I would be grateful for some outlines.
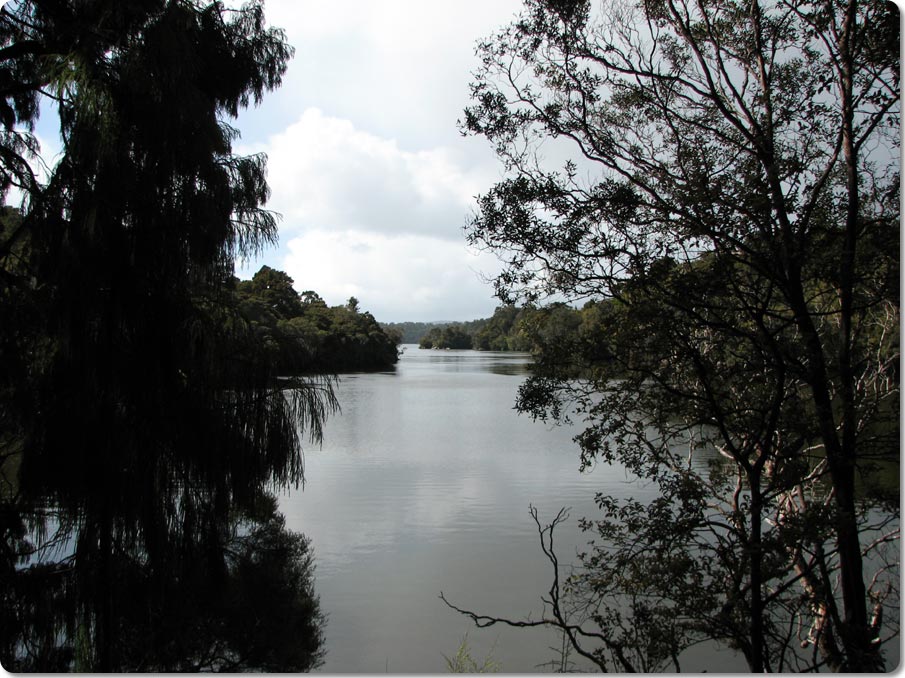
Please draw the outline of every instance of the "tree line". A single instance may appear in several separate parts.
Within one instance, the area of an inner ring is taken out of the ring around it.
[[[400,337],[396,332],[383,328],[369,312],[360,311],[358,299],[351,297],[345,305],[329,307],[315,291],[307,290],[299,294],[293,289],[293,279],[284,272],[264,266],[249,280],[233,280],[239,310],[261,337],[263,346],[272,353],[277,369],[287,374],[386,369],[397,363]]]
[[[417,341],[421,348],[489,350],[494,351],[519,351],[530,352],[543,363],[549,362],[551,353],[556,352],[561,360],[569,360],[579,370],[579,356],[584,346],[593,344],[598,340],[599,320],[605,309],[617,302],[607,300],[587,300],[580,309],[560,301],[540,306],[532,304],[524,306],[509,304],[499,306],[491,317],[462,323],[426,324],[418,328],[422,333]]]

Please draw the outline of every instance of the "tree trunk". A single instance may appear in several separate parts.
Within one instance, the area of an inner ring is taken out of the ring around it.
[[[766,669],[766,664],[764,634],[764,613],[762,559],[763,555],[761,539],[763,502],[760,485],[760,465],[756,464],[754,469],[749,472],[749,481],[751,493],[751,503],[750,510],[751,528],[749,548],[749,555],[751,590],[751,620],[750,633],[751,651],[750,660],[752,673],[763,673]]]

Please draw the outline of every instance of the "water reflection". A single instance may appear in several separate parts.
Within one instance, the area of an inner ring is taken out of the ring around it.
[[[324,670],[331,673],[430,673],[446,671],[443,655],[452,656],[466,631],[475,657],[482,658],[492,649],[506,672],[531,672],[551,658],[550,648],[561,640],[555,633],[500,629],[474,630],[469,621],[448,610],[437,597],[441,590],[461,602],[519,616],[542,611],[538,596],[549,589],[549,574],[527,509],[531,503],[546,517],[565,505],[573,507],[575,519],[559,538],[565,560],[585,541],[577,526],[578,517],[594,512],[594,492],[603,489],[618,493],[629,478],[618,468],[602,468],[582,474],[570,430],[537,423],[513,410],[518,386],[527,374],[531,358],[526,354],[406,348],[395,375],[367,374],[343,375],[337,391],[343,414],[327,423],[323,448],[306,451],[306,489],[280,497],[288,525],[309,534],[317,545],[319,594],[330,621]]]
[[[313,588],[313,561],[307,538],[288,530],[272,496],[264,493],[252,505],[239,511],[225,510],[188,489],[172,498],[182,506],[172,521],[153,535],[102,509],[73,515],[56,508],[25,515],[8,500],[3,505],[4,542],[0,626],[3,667],[11,671],[185,671],[212,670],[304,671],[321,663],[323,620]]]
[[[561,507],[571,507],[571,520],[557,528],[556,550],[565,571],[593,536],[580,530],[579,518],[599,515],[595,493],[647,504],[661,493],[657,484],[640,482],[621,466],[601,463],[580,473],[573,428],[547,426],[513,410],[519,384],[528,372],[529,356],[488,352],[422,350],[408,346],[395,374],[344,374],[338,389],[343,414],[327,423],[323,447],[306,454],[306,491],[283,494],[280,501],[289,525],[311,535],[318,547],[318,590],[331,623],[324,670],[333,673],[432,673],[445,671],[444,655],[453,656],[465,633],[477,661],[491,653],[507,672],[548,671],[563,638],[551,629],[475,628],[470,620],[447,608],[437,596],[441,591],[462,607],[516,619],[537,618],[544,612],[540,598],[549,591],[552,576],[527,507],[536,506],[543,521],[549,522]],[[746,671],[742,656],[721,646],[702,644],[689,650],[681,659],[686,671]],[[699,473],[731,463],[716,451],[697,446],[688,463]],[[574,656],[575,669],[595,668]]]
[[[294,393],[265,385],[185,400],[157,395],[157,409],[136,414],[123,406],[78,422],[74,413],[50,425],[49,417],[35,416],[41,435],[27,435],[0,460],[0,526],[0,662],[7,671],[163,672],[212,670],[297,672],[315,668],[323,662],[323,618],[314,589],[312,550],[307,536],[287,529],[273,492],[294,486],[301,480],[302,462],[295,430],[299,408]],[[70,396],[70,412],[84,413],[91,409],[90,401],[79,405]]]
[[[406,346],[405,359],[406,369],[409,373],[420,372],[431,374],[437,371],[457,373],[484,374],[493,374],[515,376],[524,376],[528,374],[533,361],[529,353],[442,349],[421,349],[414,346]]]

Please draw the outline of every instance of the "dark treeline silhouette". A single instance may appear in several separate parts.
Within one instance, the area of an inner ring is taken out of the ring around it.
[[[492,317],[464,322],[432,323],[405,323],[395,326],[405,332],[404,336],[411,342],[418,343],[421,348],[493,350],[500,351],[529,351],[532,345],[523,328],[523,323],[534,309],[520,308],[513,305],[505,305],[496,308]]]
[[[2,524],[0,660],[9,671],[307,670],[320,663],[322,619],[311,583],[312,557],[305,537],[289,532],[274,508],[272,492],[302,481],[301,434],[318,439],[324,419],[336,406],[329,378],[288,371],[266,332],[245,314],[233,277],[234,257],[252,255],[276,240],[276,220],[262,205],[268,196],[263,156],[236,157],[230,146],[238,133],[226,121],[279,84],[292,51],[279,30],[266,28],[260,2],[238,9],[192,0],[57,2],[23,0],[0,9],[0,189],[21,192],[21,210],[5,209],[0,247],[0,493]],[[28,162],[37,142],[32,132],[41,98],[59,118],[62,153],[46,180],[39,181]]]
[[[398,345],[401,339],[397,332],[382,328],[370,313],[359,311],[357,298],[352,297],[346,305],[329,307],[317,293],[309,290],[298,295],[293,288],[293,280],[286,273],[264,266],[250,280],[234,282],[242,316],[250,321],[256,332],[265,338],[264,342],[280,369],[288,374],[383,369],[391,368],[398,360]]]
[[[581,369],[578,358],[580,354],[604,345],[599,334],[601,317],[613,307],[613,300],[588,300],[580,309],[561,302],[551,303],[544,306],[528,305],[521,307],[510,304],[499,306],[491,317],[462,323],[445,323],[441,325],[426,325],[418,341],[420,348],[489,350],[496,351],[519,351],[532,352],[538,360],[538,364],[549,364],[555,360],[562,366],[571,362],[576,373]]]
[[[395,323],[382,322],[381,326],[388,331],[395,333],[399,337],[400,343],[407,344],[417,344],[420,340],[432,327],[450,324],[447,322],[432,322],[407,321]]]

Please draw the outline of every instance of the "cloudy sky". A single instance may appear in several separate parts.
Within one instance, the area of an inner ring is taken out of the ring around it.
[[[521,4],[515,0],[267,0],[265,8],[269,24],[283,28],[296,51],[280,90],[269,94],[261,105],[242,114],[237,123],[243,135],[235,150],[240,153],[266,152],[272,196],[268,207],[282,214],[279,246],[238,269],[240,277],[250,277],[263,263],[287,271],[299,291],[314,289],[332,306],[353,296],[380,321],[427,320],[463,320],[489,316],[497,303],[484,278],[499,269],[495,257],[468,249],[462,229],[475,206],[474,198],[500,178],[500,168],[485,140],[461,137],[456,124],[468,102],[468,84],[477,65],[474,44],[513,19]]]

